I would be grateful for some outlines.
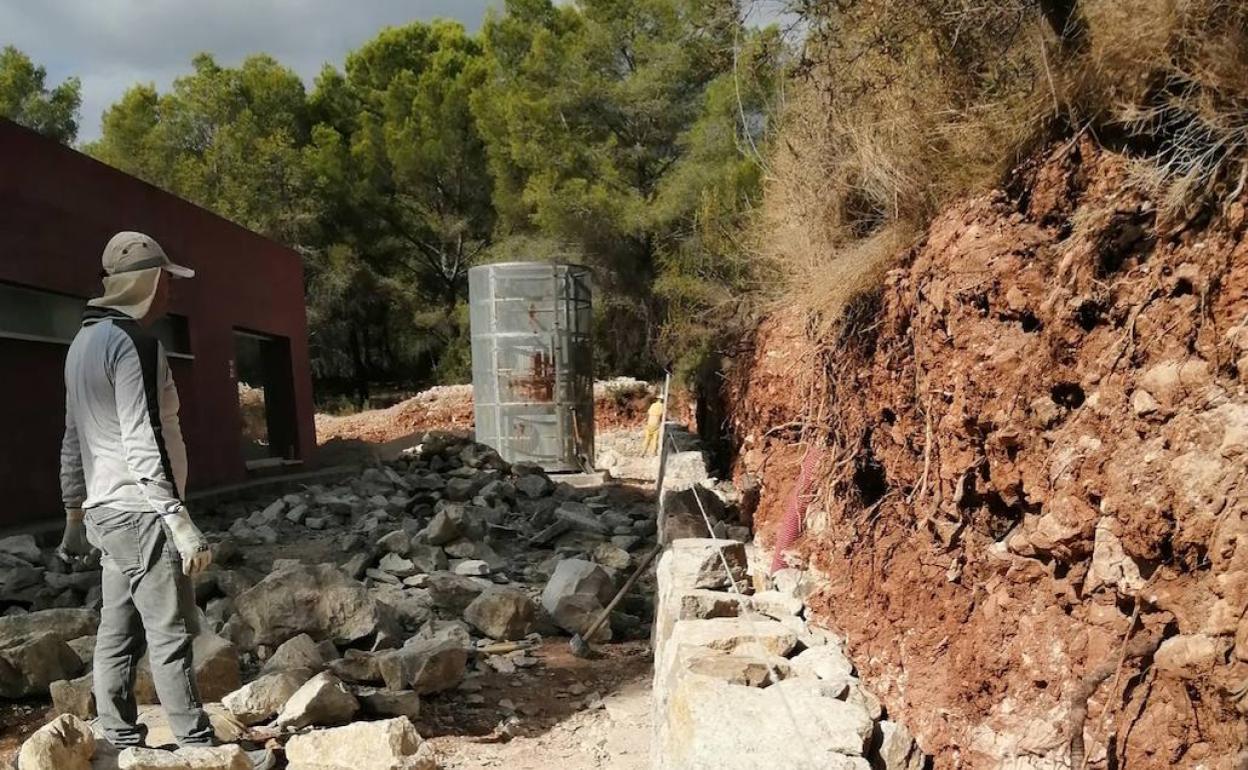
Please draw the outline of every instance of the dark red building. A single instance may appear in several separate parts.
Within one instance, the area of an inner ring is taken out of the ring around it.
[[[0,529],[31,528],[60,517],[59,447],[64,427],[63,364],[85,300],[99,295],[102,246],[118,230],[137,230],[153,236],[176,262],[196,269],[196,279],[175,283],[171,317],[157,329],[167,348],[181,398],[181,420],[189,454],[189,492],[246,480],[251,474],[296,467],[313,456],[315,439],[301,258],[293,251],[148,184],[0,118]]]

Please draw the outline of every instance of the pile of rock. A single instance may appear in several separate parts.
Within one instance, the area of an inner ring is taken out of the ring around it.
[[[797,570],[781,570],[767,580],[768,590],[752,592],[746,546],[734,542],[706,538],[673,540],[662,555],[658,569],[658,609],[655,632],[655,768],[721,767],[728,768],[784,767],[797,769],[920,770],[926,759],[904,727],[886,719],[880,702],[857,678],[840,639],[805,622],[805,587]]]
[[[196,677],[221,739],[286,740],[291,768],[431,767],[413,726],[424,697],[457,688],[472,692],[474,679],[489,671],[511,674],[541,664],[534,650],[544,635],[582,633],[610,599],[645,550],[653,547],[657,528],[654,504],[631,490],[609,486],[575,487],[552,479],[534,465],[507,465],[492,450],[465,440],[431,437],[397,461],[369,468],[345,484],[309,487],[276,500],[227,504],[197,517],[218,547],[215,565],[195,579],[195,592],[204,620],[195,642]],[[85,720],[95,716],[89,665],[97,614],[89,609],[37,609],[33,601],[0,620],[0,692],[27,695],[51,692],[57,713]],[[648,637],[654,607],[643,584],[615,610],[597,639]],[[403,758],[360,764],[371,739],[405,747]],[[308,563],[292,557],[308,544],[328,545],[336,563]],[[170,755],[137,767],[209,767]],[[23,554],[42,565],[41,577],[53,574],[50,557],[34,548]],[[149,675],[140,674],[139,701],[155,702]],[[73,735],[73,723],[60,722],[56,734]]]

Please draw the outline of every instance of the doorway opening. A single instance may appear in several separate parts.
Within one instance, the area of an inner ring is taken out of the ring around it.
[[[298,438],[289,340],[237,329],[234,333],[235,345],[235,372],[242,429],[241,446],[243,459],[249,470],[283,466],[298,461]]]

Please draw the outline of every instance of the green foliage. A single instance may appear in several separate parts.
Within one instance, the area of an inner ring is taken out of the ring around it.
[[[73,143],[78,131],[78,114],[81,102],[79,78],[70,78],[50,90],[46,84],[46,68],[35,65],[29,57],[13,46],[5,46],[0,52],[0,115],[41,133],[63,144]]]
[[[300,147],[307,143],[309,120],[304,87],[297,74],[265,55],[251,56],[239,68],[221,68],[209,54],[200,54],[193,59],[194,73],[177,79],[169,93],[160,95],[151,84],[136,85],[104,113],[101,138],[84,149],[99,159],[193,201],[254,230],[287,243],[300,243],[301,228],[306,224]]]
[[[309,94],[295,74],[263,54],[228,69],[202,53],[167,94],[138,84],[104,114],[102,138],[87,148],[93,155],[294,247],[304,254],[314,373],[323,390],[353,390],[357,404],[368,400],[370,382],[463,382],[471,376],[466,277],[471,265],[507,259],[586,263],[595,268],[599,373],[655,374],[660,362],[709,356],[737,313],[737,296],[754,281],[749,251],[741,238],[762,187],[764,149],[786,54],[776,33],[744,27],[736,0],[591,0],[569,5],[545,0],[509,0],[476,37],[451,22],[414,23],[384,30],[337,66],[326,66]]]
[[[597,338],[604,365],[611,371],[653,374],[660,359],[679,355],[678,343],[660,351],[659,336],[671,300],[680,311],[712,305],[746,268],[746,254],[721,240],[760,189],[756,157],[741,151],[761,139],[768,120],[759,98],[779,70],[778,49],[764,55],[771,34],[745,29],[735,2],[707,0],[590,0],[571,6],[531,0],[514,0],[485,24],[483,35],[495,74],[474,96],[473,105],[488,147],[502,234],[535,234],[578,254],[595,269],[601,327],[612,331]],[[742,73],[734,71],[734,52],[741,46],[750,51],[743,102],[737,103]],[[699,279],[715,282],[696,297],[687,289]]]

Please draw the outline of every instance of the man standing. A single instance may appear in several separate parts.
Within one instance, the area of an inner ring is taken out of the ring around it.
[[[658,453],[664,409],[663,397],[657,397],[652,403],[648,409],[644,440],[643,456],[650,456]]]
[[[97,726],[118,749],[142,745],[146,734],[138,724],[134,691],[135,667],[146,646],[157,693],[179,746],[211,746],[216,739],[199,697],[193,671],[192,640],[200,622],[190,577],[209,566],[213,553],[181,500],[187,475],[186,454],[178,418],[178,396],[164,350],[148,329],[168,311],[171,278],[193,278],[194,271],[171,262],[156,240],[136,232],[120,232],[109,241],[103,253],[105,296],[90,301],[66,361],[66,426],[61,455],[61,480],[67,523],[59,553],[67,562],[82,557],[94,546],[101,551],[103,601],[94,657],[94,688],[98,713]],[[251,758],[257,769],[273,766],[271,752],[256,752]]]

